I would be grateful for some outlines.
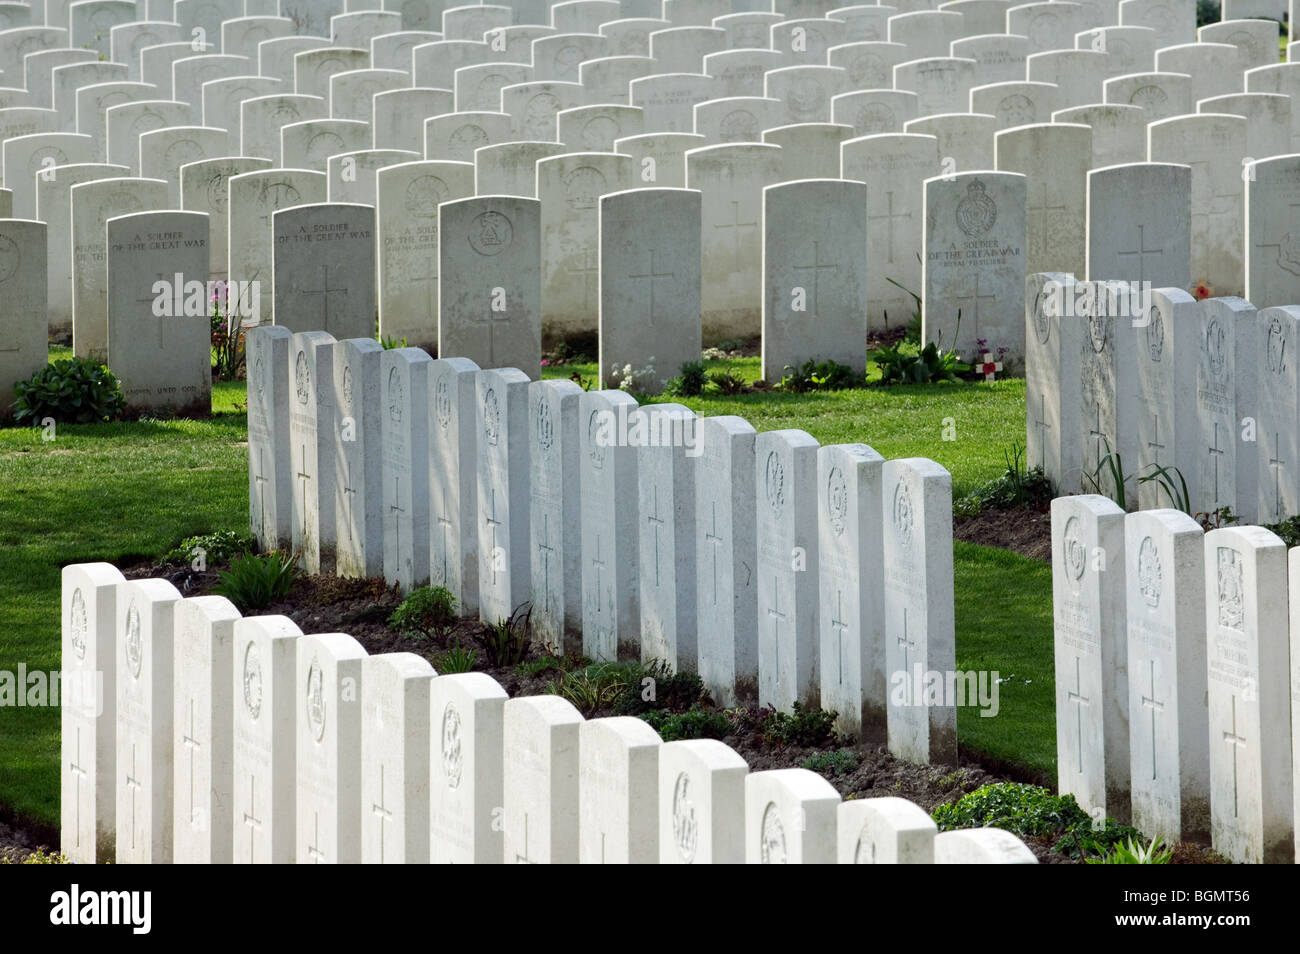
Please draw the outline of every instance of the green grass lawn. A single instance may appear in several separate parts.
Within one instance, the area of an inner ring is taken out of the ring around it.
[[[0,669],[54,670],[59,666],[60,568],[67,563],[161,555],[189,535],[247,527],[246,423],[242,382],[215,387],[213,420],[145,422],[59,427],[50,443],[31,429],[0,429]],[[887,457],[932,457],[952,471],[958,497],[997,477],[1004,468],[1003,451],[1024,436],[1024,381],[1010,380],[997,383],[859,390],[806,395],[760,394],[683,400],[699,414],[742,414],[758,429],[803,428],[822,442],[865,442]],[[963,747],[1049,777],[1055,774],[1050,576],[1048,567],[996,549],[958,543],[955,552],[958,668],[999,670],[1002,678],[999,716],[982,719],[974,707],[959,711],[959,732]],[[0,708],[0,806],[17,816],[57,827],[59,808],[59,721],[56,709]],[[731,366],[751,380],[757,375],[757,358],[711,363],[710,370]],[[592,365],[548,369],[548,376],[596,375]],[[943,440],[944,418],[952,418],[955,440]],[[68,355],[67,349],[52,349],[52,359]]]

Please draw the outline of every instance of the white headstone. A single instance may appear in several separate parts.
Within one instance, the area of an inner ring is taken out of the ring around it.
[[[428,373],[429,414],[430,494],[430,584],[447,589],[456,599],[458,616],[474,616],[478,614],[477,448],[479,432],[476,423],[475,375],[480,369],[472,360],[459,357],[449,357],[431,362]]]
[[[750,773],[745,779],[745,856],[748,864],[830,864],[836,861],[836,817],[841,797],[826,779],[807,769],[795,768]]]
[[[405,593],[429,580],[430,531],[429,494],[428,368],[432,360],[427,353],[417,348],[388,349],[380,356],[381,404],[383,567],[385,579]]]
[[[371,337],[375,334],[376,298],[374,211],[372,206],[337,203],[320,203],[283,209],[273,213],[274,245],[273,275],[276,323],[295,331],[324,330],[339,338]]]
[[[429,847],[431,863],[503,863],[503,777],[504,771],[503,728],[506,692],[487,674],[473,672],[439,676],[433,680],[430,690],[429,730],[430,742],[430,832]]]
[[[530,454],[528,439],[528,376],[516,368],[480,370],[475,377],[475,426],[478,433],[477,465],[478,489],[475,520],[478,537],[478,581],[481,619],[490,625],[510,619],[517,609],[531,598],[531,569],[528,485]]]
[[[504,859],[506,864],[573,864],[579,861],[579,731],[584,718],[570,702],[558,696],[516,697],[505,701],[503,723],[503,795]]]
[[[937,829],[929,814],[911,801],[891,796],[843,801],[838,807],[838,861],[842,864],[933,864]]]
[[[581,652],[582,622],[581,527],[579,483],[579,399],[583,389],[571,380],[536,381],[529,385],[530,457],[530,523],[532,538],[530,552],[533,598],[532,626],[539,642],[550,654],[562,656]],[[643,577],[643,610],[645,605],[645,582]]]
[[[651,864],[657,862],[659,853],[658,758],[662,743],[657,732],[639,717],[625,716],[583,721],[578,728],[579,754],[578,812],[579,816],[579,862],[590,864]]]
[[[336,568],[340,576],[364,579],[383,576],[383,492],[382,393],[381,356],[384,348],[372,338],[355,338],[334,343],[332,376],[335,396],[334,452],[334,509],[336,532]],[[321,500],[322,507],[330,507],[329,500]]]

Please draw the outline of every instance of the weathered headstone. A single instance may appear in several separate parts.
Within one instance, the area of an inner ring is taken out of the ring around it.
[[[381,404],[383,567],[385,579],[405,593],[429,580],[429,537],[430,533],[429,492],[428,369],[432,360],[427,353],[417,348],[388,349],[380,356]]]
[[[530,466],[530,523],[532,540],[530,555],[533,594],[532,623],[540,643],[552,654],[562,656],[582,651],[581,500],[579,490],[579,398],[583,391],[577,383],[565,380],[534,381],[529,386]]]
[[[903,798],[889,796],[845,801],[838,806],[838,861],[842,864],[933,864],[936,833],[936,825],[929,815],[917,805]]]
[[[1080,451],[1082,440],[1079,430],[1081,420],[1073,390],[1079,375],[1082,334],[1081,323],[1068,315],[1066,303],[1076,301],[1076,285],[1073,276],[1062,273],[1038,273],[1026,277],[1025,331],[1026,349],[1026,467],[1041,469],[1059,496],[1080,488]]]
[[[297,686],[297,645],[302,630],[285,616],[260,616],[236,620],[233,629],[233,653],[228,692],[233,712],[232,799],[233,860],[237,863],[294,863],[295,857],[297,798],[297,738],[283,730],[286,725],[296,725],[299,715]]]
[[[1091,150],[1092,130],[1085,125],[1053,122],[1004,130],[996,135],[996,166],[999,171],[1023,173],[1026,193],[1024,269],[1028,272],[1060,271],[1075,274],[1083,274],[1086,258],[1085,230],[1087,185]]]
[[[934,837],[934,864],[1038,864],[1037,859],[1030,849],[1015,835],[1003,829],[995,828],[976,828],[943,832]]]
[[[409,345],[432,349],[437,343],[439,268],[438,220],[439,204],[474,193],[474,169],[470,164],[416,161],[390,165],[375,172],[377,197],[377,226],[379,237],[379,324],[381,337],[406,340]],[[440,352],[459,355],[460,351]]]
[[[1296,425],[1300,395],[1294,349],[1300,338],[1300,306],[1289,305],[1260,310],[1256,318],[1255,326],[1257,417],[1255,449],[1258,496],[1258,518],[1261,523],[1276,523],[1300,512],[1300,438]],[[1247,372],[1245,362],[1239,362],[1238,377]],[[1238,403],[1238,418],[1249,416]],[[1239,337],[1237,344],[1241,355],[1242,343]],[[1247,446],[1243,453],[1251,453],[1252,449]]]
[[[867,331],[867,187],[861,183],[835,179],[799,181],[764,188],[763,312],[761,374],[767,382],[780,381],[786,367],[798,368],[808,361],[834,360],[860,374],[865,371],[866,355],[863,345]]]
[[[510,698],[505,702],[503,722],[503,801],[504,859],[506,864],[574,864],[579,858],[579,730],[584,718],[571,703],[557,695]]]
[[[429,662],[416,653],[402,652],[368,656],[362,661],[365,695],[361,731],[361,862],[371,864],[405,864],[428,863],[430,847],[430,686],[436,674]]]
[[[1248,459],[1253,464],[1258,454],[1253,446],[1245,456],[1239,448],[1240,418],[1236,401],[1237,345],[1241,326],[1254,323],[1256,309],[1250,302],[1239,298],[1211,298],[1200,302],[1199,319],[1193,333],[1198,335],[1201,345],[1198,349],[1196,383],[1195,487],[1190,504],[1193,513],[1214,514],[1225,506],[1236,511],[1242,468]]]
[[[110,563],[71,564],[62,569],[61,662],[63,696],[60,708],[61,728],[61,828],[60,851],[74,863],[103,863],[113,858],[116,826],[116,688],[118,622],[116,604],[125,577]]]
[[[430,863],[503,863],[503,827],[498,809],[505,805],[503,798],[503,721],[507,693],[488,675],[475,672],[438,676],[430,687]]]
[[[175,677],[173,715],[173,778],[174,860],[178,863],[231,863],[234,834],[233,819],[233,679],[234,625],[241,615],[230,601],[220,596],[203,596],[180,600],[173,609]]]
[[[1096,280],[1119,280],[1139,283],[1143,287],[1189,288],[1191,280],[1191,168],[1184,165],[1157,163],[1136,163],[1091,170],[1087,177],[1087,277]]]
[[[733,749],[715,739],[670,741],[659,749],[659,860],[660,864],[742,864],[745,856],[744,799],[748,765]]]
[[[271,161],[257,158],[222,157],[197,161],[180,167],[180,189],[181,209],[208,214],[209,220],[209,246],[210,253],[209,276],[214,282],[228,279],[229,221],[228,182],[236,175],[268,169]]]
[[[695,545],[697,572],[698,636],[698,673],[718,705],[733,706],[742,700],[757,700],[758,660],[756,586],[757,543],[754,512],[756,430],[746,421],[733,415],[699,419],[696,440],[702,449],[696,463],[695,484]]]
[[[847,736],[860,736],[863,729],[884,723],[887,689],[884,646],[881,505],[882,457],[862,443],[825,446],[817,450],[816,497],[819,613],[818,617],[820,708],[838,713],[837,729]]]
[[[211,407],[211,333],[207,287],[209,262],[208,215],[191,212],[138,212],[107,220],[107,361],[120,380],[127,408],[155,410],[169,408],[181,415],[208,415]]]
[[[699,360],[701,342],[700,193],[692,190],[636,189],[603,196],[599,204],[599,380],[608,386],[628,365],[637,373],[653,367],[653,378],[639,377],[649,393],[658,393],[667,379],[679,373],[683,363]]]
[[[298,637],[294,687],[296,715],[296,831],[294,856],[299,864],[356,864],[362,861],[362,780],[361,773],[363,706],[368,701],[363,692],[365,649],[349,634],[333,633]]]
[[[1131,780],[1133,824],[1150,837],[1160,836],[1168,843],[1209,836],[1210,822],[1208,729],[1206,699],[1204,531],[1190,515],[1174,510],[1149,510],[1125,517],[1125,596],[1130,725]]]
[[[332,376],[335,397],[333,506],[336,529],[336,568],[339,576],[365,579],[383,576],[382,443],[383,385],[380,365],[383,346],[372,338],[355,338],[334,343]],[[321,505],[328,508],[331,502],[322,498]]]
[[[1276,155],[1272,158],[1256,160],[1245,167],[1245,297],[1258,308],[1300,303],[1300,231],[1297,227],[1297,216],[1300,212],[1300,157]]]
[[[579,862],[591,864],[622,864],[656,863],[659,855],[658,756],[663,743],[656,731],[638,717],[624,716],[583,721],[578,727],[579,755],[578,778]]]
[[[322,203],[283,209],[273,213],[274,247],[273,275],[276,323],[295,331],[324,330],[338,338],[372,337],[375,332],[376,302],[374,208],[365,205]]]
[[[117,681],[115,710],[116,722],[116,863],[171,863],[173,836],[173,612],[182,595],[166,580],[148,579],[120,583],[116,595],[116,619]]]
[[[1004,360],[1016,367],[1024,358],[1024,327],[1019,318],[1026,257],[1026,177],[1018,173],[968,173],[925,179],[925,211],[922,338],[970,357],[989,347],[1007,349]]]
[[[1238,863],[1289,863],[1294,860],[1293,776],[1287,717],[1289,701],[1287,578],[1287,552],[1282,540],[1262,527],[1229,527],[1210,531],[1204,538],[1210,764],[1211,831],[1214,850]]]
[[[248,409],[250,528],[262,551],[277,550],[284,552],[291,548],[292,496],[294,483],[290,452],[289,389],[289,353],[292,334],[286,329],[274,325],[250,330],[246,337],[246,354]]]
[[[46,366],[48,357],[47,270],[47,240],[45,223],[3,217],[0,221],[0,298],[6,303],[0,317],[0,421],[10,418],[15,383],[25,380]]]
[[[509,619],[532,596],[528,484],[530,457],[528,438],[528,376],[516,368],[501,368],[478,371],[475,382],[478,493],[475,516],[478,560],[479,617],[490,626]]]
[[[475,616],[478,612],[477,447],[479,436],[476,417],[475,375],[480,369],[472,360],[460,356],[433,360],[428,370],[430,485],[430,583],[448,590],[456,600],[458,616]]]
[[[291,537],[304,571],[310,574],[333,573],[336,565],[336,429],[339,425],[334,375],[336,340],[327,332],[311,331],[295,333],[288,349],[290,388],[289,432],[292,497]]]
[[[1125,592],[1124,513],[1112,500],[1098,495],[1059,497],[1052,503],[1052,545],[1058,783],[1061,794],[1072,794],[1097,823],[1109,816],[1127,822],[1130,808],[1129,670],[1124,605]]]
[[[537,200],[506,196],[481,196],[444,202],[438,209],[439,232],[447,238],[438,245],[438,353],[467,357],[484,367],[516,367],[534,379],[541,375],[542,254],[539,240],[542,210]]]
[[[808,769],[794,768],[749,773],[745,779],[745,844],[746,862],[750,864],[830,864],[836,861],[836,816],[841,797],[826,779]]]

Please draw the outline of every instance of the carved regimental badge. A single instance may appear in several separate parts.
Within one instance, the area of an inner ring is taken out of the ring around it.
[[[774,514],[780,516],[785,500],[784,473],[784,467],[778,452],[773,451],[768,454],[765,469],[765,491],[767,500]]]
[[[906,482],[900,481],[896,487],[893,502],[892,512],[894,525],[899,545],[903,547],[910,547],[912,540],[914,519],[913,504],[911,491]]]
[[[997,220],[998,212],[996,203],[987,193],[985,184],[978,178],[968,184],[966,194],[957,205],[955,216],[957,225],[963,233],[972,238],[981,237],[991,230]]]
[[[300,404],[307,404],[310,396],[310,369],[304,350],[300,350],[295,361],[295,391],[297,399]]]
[[[1140,544],[1138,558],[1138,587],[1143,600],[1150,608],[1157,608],[1160,604],[1163,575],[1158,550],[1152,537],[1148,536]]]
[[[826,492],[826,504],[828,517],[832,530],[837,536],[842,534],[846,526],[848,510],[848,491],[846,479],[841,469],[836,466],[831,468],[827,481]]]
[[[1087,549],[1081,538],[1081,525],[1078,517],[1071,517],[1067,522],[1062,536],[1063,558],[1064,565],[1069,578],[1078,581],[1082,576],[1087,566]]]
[[[483,409],[484,419],[484,437],[488,444],[494,446],[499,442],[501,423],[499,402],[494,388],[488,387],[485,392]]]
[[[1149,357],[1152,362],[1158,362],[1162,359],[1165,337],[1165,327],[1162,313],[1159,307],[1153,304],[1148,313],[1148,323],[1146,329],[1146,340]]]
[[[462,743],[462,721],[457,709],[449,702],[444,709],[441,730],[442,745],[441,758],[443,770],[449,788],[456,789],[462,780],[464,764],[464,753]]]
[[[687,773],[683,772],[678,775],[674,785],[672,800],[672,817],[674,841],[683,862],[689,864],[693,862],[697,849],[699,829],[696,813],[696,807],[691,797],[690,786],[690,779]]]
[[[1286,370],[1286,357],[1285,350],[1287,345],[1285,328],[1280,318],[1275,315],[1271,317],[1269,326],[1266,332],[1266,357],[1268,369],[1273,375],[1280,375]]]
[[[549,402],[543,398],[538,401],[535,414],[536,440],[539,448],[543,450],[549,450],[553,444],[553,429],[552,410]]]
[[[323,738],[326,722],[326,701],[324,696],[323,673],[317,658],[313,658],[307,673],[306,702],[306,714],[313,738],[318,742]]]
[[[477,216],[471,225],[468,237],[469,244],[478,254],[486,256],[496,256],[509,247],[513,240],[513,226],[511,220],[499,212],[489,211]]]
[[[74,652],[78,659],[84,659],[87,645],[86,640],[88,629],[87,613],[84,599],[81,589],[77,588],[74,592],[71,600],[69,616],[69,639]]]
[[[451,421],[452,411],[449,383],[447,377],[440,377],[435,386],[435,397],[434,402],[435,418],[440,428],[444,431],[448,429]]]
[[[769,802],[764,811],[761,822],[760,835],[760,848],[761,864],[787,864],[788,858],[785,833],[779,810],[775,802]]]
[[[260,653],[255,643],[249,641],[244,656],[242,681],[244,702],[251,717],[254,721],[259,718],[263,695],[263,674]]]
[[[1216,318],[1210,321],[1206,329],[1205,342],[1207,365],[1211,374],[1216,377],[1221,377],[1226,367],[1226,347],[1225,332],[1221,322]]]
[[[134,598],[127,610],[124,643],[126,664],[134,679],[138,678],[141,672],[143,653],[140,615]]]
[[[1217,552],[1217,581],[1219,605],[1218,626],[1241,631],[1244,621],[1243,590],[1243,564],[1239,552],[1227,547],[1218,547]]]
[[[605,461],[605,449],[601,442],[601,413],[598,409],[590,413],[587,431],[588,435],[588,450],[589,458],[593,467],[598,470],[602,469]]]
[[[394,367],[390,369],[387,383],[388,389],[388,407],[391,423],[400,424],[403,417],[403,404],[404,394],[402,378],[398,368]]]

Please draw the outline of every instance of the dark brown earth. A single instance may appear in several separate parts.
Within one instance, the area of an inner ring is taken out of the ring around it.
[[[965,542],[1005,548],[1025,557],[1050,563],[1051,553],[1051,531],[1050,512],[1038,512],[1022,507],[1003,509],[988,508],[974,516],[954,516],[954,538]]]

